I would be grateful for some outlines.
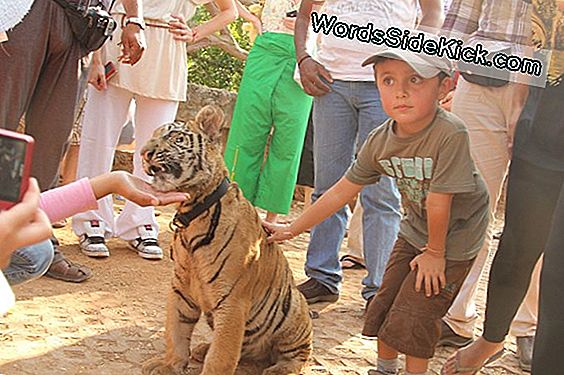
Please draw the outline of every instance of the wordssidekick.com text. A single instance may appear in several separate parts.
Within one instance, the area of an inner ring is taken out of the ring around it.
[[[536,59],[508,54],[501,52],[491,53],[480,43],[470,46],[464,46],[464,40],[452,38],[404,29],[396,27],[390,27],[385,30],[378,28],[371,22],[361,25],[340,21],[336,15],[329,16],[323,13],[312,12],[311,17],[313,32],[337,37],[390,48],[398,48],[416,53],[424,53],[430,56],[445,57],[451,60],[460,61],[484,67],[525,74],[530,76],[539,77],[543,74],[543,61]]]

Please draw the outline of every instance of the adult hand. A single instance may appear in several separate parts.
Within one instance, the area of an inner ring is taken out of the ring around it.
[[[417,272],[415,286],[415,291],[420,292],[424,284],[425,294],[429,298],[433,294],[438,295],[446,285],[445,269],[446,263],[444,256],[440,256],[432,255],[425,252],[415,257],[410,263],[410,267],[413,272],[417,267]]]
[[[174,20],[169,22],[170,27],[169,32],[173,34],[173,39],[179,41],[183,42],[190,43],[194,42],[194,34],[192,29],[187,25],[183,16],[181,15],[171,15]]]
[[[276,242],[280,243],[291,239],[296,236],[290,231],[290,224],[279,224],[263,221],[262,225],[268,234],[268,243]]]
[[[99,91],[105,90],[107,88],[107,84],[105,76],[105,69],[103,64],[99,61],[93,60],[88,74],[88,83],[92,85]]]
[[[37,243],[47,239],[52,235],[52,229],[49,220],[46,215],[39,207],[39,203],[40,191],[36,180],[31,177],[28,189],[21,202],[17,204],[8,210],[0,212],[0,268],[5,267],[8,263],[12,252],[19,248]]]
[[[133,65],[137,63],[141,58],[146,48],[145,36],[140,26],[129,22],[122,31],[121,40],[122,55],[117,58],[121,63]]]
[[[507,133],[508,137],[508,145],[507,143],[509,157],[513,156],[512,155],[514,140],[515,130],[520,117],[522,111],[527,101],[529,93],[529,86],[525,84],[521,83],[515,83],[513,89],[513,94],[511,98],[511,103],[509,103],[512,109],[508,116],[508,129]]]
[[[305,92],[310,95],[315,96],[321,96],[331,91],[330,87],[326,82],[332,83],[333,80],[330,74],[325,67],[310,57],[308,57],[301,61],[299,69],[301,82]]]
[[[147,182],[129,173],[121,171],[116,172],[112,172],[112,185],[114,186],[113,191],[127,199],[141,206],[158,206],[181,202],[189,198],[188,194],[180,192],[168,192],[166,193],[157,191]]]

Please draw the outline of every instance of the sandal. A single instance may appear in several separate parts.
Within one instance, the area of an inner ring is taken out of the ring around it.
[[[79,283],[89,279],[92,275],[90,268],[73,262],[67,258],[64,257],[63,254],[57,251],[55,255],[54,259],[49,269],[46,274],[46,276],[63,281]]]
[[[52,223],[52,228],[56,229],[60,229],[65,227],[67,223],[67,221],[66,219],[62,219],[58,221]]]
[[[359,260],[355,257],[350,255],[345,255],[340,258],[340,260],[342,269],[364,269],[366,268],[364,264]]]
[[[467,367],[461,367],[460,362],[460,353],[458,350],[454,356],[454,375],[459,374],[468,373],[472,375],[476,374],[485,366],[494,362],[502,357],[504,353],[504,349],[503,348],[488,358],[483,364],[479,366]],[[441,370],[441,374],[444,374],[444,365]],[[451,358],[447,359],[447,362],[451,360],[452,356]]]

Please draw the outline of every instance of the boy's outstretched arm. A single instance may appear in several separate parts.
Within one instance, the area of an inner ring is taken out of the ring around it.
[[[287,225],[274,224],[265,222],[262,224],[272,233],[269,237],[269,242],[281,242],[293,238],[308,229],[318,224],[333,214],[345,205],[362,190],[363,186],[351,182],[345,177],[343,177],[325,193],[310,207],[291,224]]]
[[[423,253],[414,258],[410,264],[412,270],[418,268],[415,286],[416,291],[420,291],[424,284],[425,294],[429,297],[433,294],[438,295],[442,288],[446,286],[445,269],[446,262],[445,257],[446,239],[447,233],[453,194],[436,193],[430,192],[427,196],[426,201],[428,236],[427,246],[423,249]]]

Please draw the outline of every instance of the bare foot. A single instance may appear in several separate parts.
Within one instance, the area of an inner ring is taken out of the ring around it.
[[[483,366],[494,361],[500,357],[503,352],[504,343],[493,343],[485,340],[482,336],[471,344],[464,348],[459,350],[447,359],[441,371],[441,375],[455,375],[476,374]]]

